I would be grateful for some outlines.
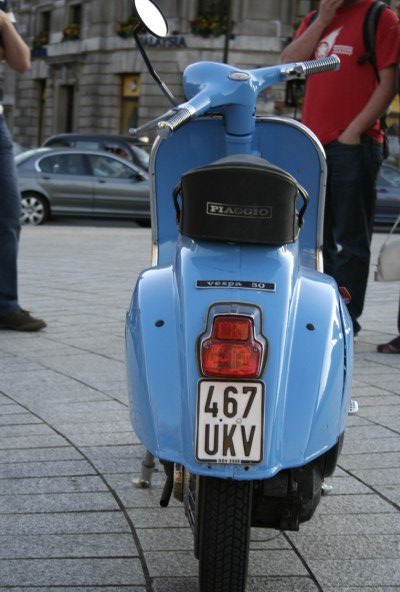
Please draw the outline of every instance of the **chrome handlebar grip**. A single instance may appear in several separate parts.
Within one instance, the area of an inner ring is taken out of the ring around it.
[[[327,71],[340,69],[340,60],[338,56],[334,54],[332,56],[325,58],[303,62],[296,63],[283,67],[281,71],[283,79],[288,80],[299,78],[302,78],[309,75]]]
[[[193,114],[189,109],[185,108],[180,108],[170,119],[161,121],[158,124],[158,134],[163,138],[168,138],[171,134],[185,123],[190,120]]]

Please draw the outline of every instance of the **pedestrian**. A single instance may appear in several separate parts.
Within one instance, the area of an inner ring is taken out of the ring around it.
[[[363,33],[364,20],[374,0],[321,0],[317,14],[310,12],[303,20],[293,40],[282,53],[282,62],[288,63],[316,58],[322,58],[335,53],[340,56],[341,64],[339,71],[322,73],[308,77],[303,106],[302,122],[316,134],[324,147],[327,156],[328,176],[325,209],[323,251],[325,272],[333,276],[339,285],[347,288],[352,297],[348,307],[355,335],[362,329],[357,319],[362,315],[369,270],[371,237],[376,196],[375,185],[382,159],[384,134],[380,119],[392,101],[396,88],[396,66],[399,56],[400,39],[398,17],[390,8],[385,7],[380,16],[375,36],[376,54],[376,70],[366,55]]]
[[[18,299],[17,272],[17,258],[20,229],[20,194],[18,188],[15,164],[14,160],[12,139],[5,120],[2,107],[0,104],[0,329],[6,329],[20,331],[37,331],[47,326],[43,320],[32,317],[29,312],[20,307]],[[0,58],[5,60],[10,67],[19,73],[25,73],[30,67],[30,51],[18,33],[10,17],[10,13],[6,13],[7,5],[4,1],[0,3],[4,10],[0,10],[0,33],[1,37]]]
[[[377,352],[383,353],[400,354],[400,299],[399,302],[399,306],[397,323],[398,333],[399,333],[397,337],[387,343],[379,344],[377,347]]]

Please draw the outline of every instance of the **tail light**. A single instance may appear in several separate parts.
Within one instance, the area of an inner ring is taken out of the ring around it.
[[[263,344],[256,339],[253,318],[242,315],[219,315],[214,318],[210,337],[201,341],[200,357],[203,374],[207,376],[238,378],[255,378],[260,374],[263,358]]]

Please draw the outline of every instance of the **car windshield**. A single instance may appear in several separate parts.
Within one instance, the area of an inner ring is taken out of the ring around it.
[[[35,154],[37,153],[37,151],[33,149],[32,150],[28,150],[15,156],[15,162],[17,166],[27,160]]]

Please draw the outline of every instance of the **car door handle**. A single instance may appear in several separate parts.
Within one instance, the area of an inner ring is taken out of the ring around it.
[[[42,175],[42,179],[47,180],[48,180],[52,178],[48,175]]]
[[[104,179],[98,179],[98,183],[100,183],[105,184],[106,182],[106,180]]]

